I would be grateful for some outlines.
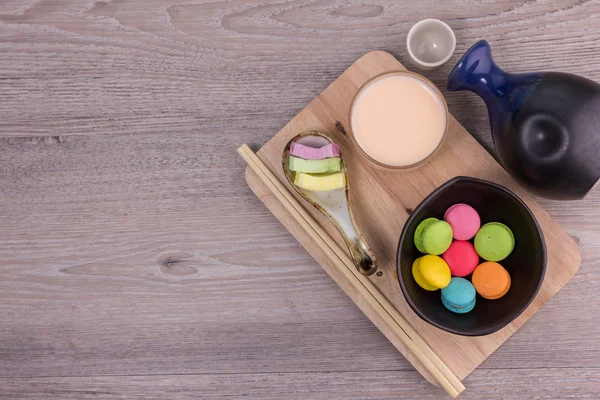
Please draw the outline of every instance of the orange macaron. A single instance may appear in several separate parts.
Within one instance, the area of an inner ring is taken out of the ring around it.
[[[485,262],[477,266],[472,275],[472,282],[478,294],[485,298],[490,300],[499,299],[507,293],[511,285],[511,278],[507,270],[496,262]]]

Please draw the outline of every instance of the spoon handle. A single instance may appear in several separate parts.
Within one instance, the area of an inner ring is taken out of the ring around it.
[[[367,245],[363,240],[359,239],[354,239],[353,241],[348,243],[348,247],[351,253],[354,262],[359,272],[364,275],[368,276],[373,274],[377,269],[377,265],[375,259],[371,256],[370,251]]]

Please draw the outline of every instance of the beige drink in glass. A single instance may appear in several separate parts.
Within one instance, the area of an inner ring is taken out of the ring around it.
[[[391,72],[376,77],[365,83],[360,89],[354,99],[350,111],[350,125],[353,137],[361,150],[369,159],[382,166],[394,168],[410,168],[425,162],[440,146],[446,134],[448,119],[447,105],[440,91],[428,80],[420,75],[408,72]]]

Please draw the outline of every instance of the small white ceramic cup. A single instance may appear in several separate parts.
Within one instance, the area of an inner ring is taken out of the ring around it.
[[[418,68],[424,70],[430,70],[438,67],[446,62],[451,57],[455,50],[456,44],[456,38],[454,33],[450,27],[443,21],[436,19],[424,19],[413,25],[408,34],[406,43],[409,55],[414,65]]]

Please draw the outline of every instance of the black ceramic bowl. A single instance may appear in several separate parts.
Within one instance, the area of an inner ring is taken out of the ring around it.
[[[542,231],[530,210],[516,195],[502,186],[487,181],[466,177],[456,177],[443,184],[422,201],[409,217],[403,229],[398,246],[397,261],[397,270],[402,291],[409,305],[422,319],[443,330],[460,335],[475,336],[490,334],[504,327],[522,313],[535,297],[543,281],[546,265],[546,249]],[[487,300],[477,295],[475,308],[471,312],[464,314],[456,314],[446,309],[442,304],[440,291],[429,292],[419,287],[412,277],[412,262],[422,255],[414,245],[413,237],[417,225],[423,220],[429,217],[443,218],[445,211],[455,203],[465,203],[471,205],[480,215],[482,224],[495,221],[503,223],[510,227],[515,237],[515,247],[512,253],[504,260],[500,262],[511,275],[511,288],[505,296],[496,300]]]

